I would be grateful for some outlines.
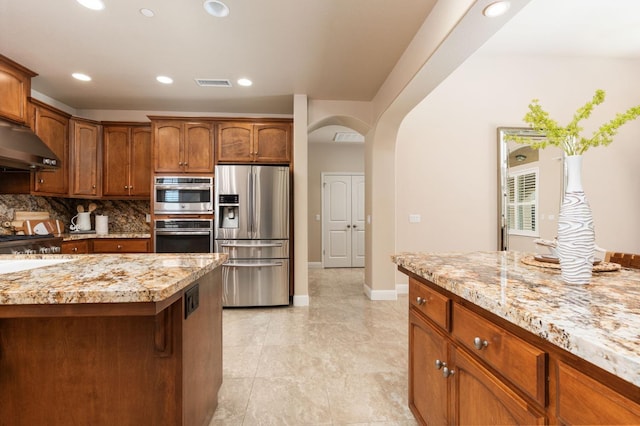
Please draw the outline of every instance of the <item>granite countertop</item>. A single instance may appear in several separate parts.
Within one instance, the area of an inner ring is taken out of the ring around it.
[[[531,253],[507,252],[475,252],[471,253],[400,253],[392,256],[393,262],[414,273],[498,316],[640,387],[640,271],[624,269],[614,272],[594,273],[591,283],[587,285],[569,285],[561,280],[559,270],[529,266],[522,263],[521,259]]]
[[[59,304],[122,303],[147,302],[159,302],[169,298],[227,260],[227,254],[145,254],[47,255],[0,255],[0,262],[8,260],[14,262],[33,259],[57,259],[70,261],[29,270],[0,274],[0,307],[6,305]]]
[[[115,233],[111,233],[104,235],[99,235],[95,233],[68,233],[62,234],[63,241],[73,241],[89,239],[97,239],[120,238],[134,238],[143,239],[152,237],[149,232],[145,233],[141,232],[139,233],[129,232]]]

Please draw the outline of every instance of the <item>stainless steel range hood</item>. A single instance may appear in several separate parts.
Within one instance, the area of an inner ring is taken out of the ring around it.
[[[25,170],[54,169],[60,166],[60,160],[42,140],[28,127],[12,124],[0,119],[0,170],[4,168],[11,169]]]

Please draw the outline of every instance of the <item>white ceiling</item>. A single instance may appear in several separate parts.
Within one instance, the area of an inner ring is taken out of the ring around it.
[[[125,109],[138,110],[292,114],[292,94],[305,94],[314,99],[370,101],[428,14],[436,0],[402,0],[396,3],[385,0],[224,0],[231,10],[227,18],[215,18],[205,12],[202,0],[104,0],[106,7],[103,11],[92,11],[81,6],[74,0],[0,0],[0,53],[40,74],[33,81],[33,88],[76,109]],[[231,88],[198,87],[194,78],[230,79],[235,85]],[[92,76],[94,80],[86,84],[70,79],[71,72],[82,72]],[[158,74],[169,75],[176,83],[165,87],[154,80]],[[241,77],[248,77],[255,83],[251,88],[240,87],[234,82]],[[155,10],[155,17],[147,18],[138,13],[142,7]]]
[[[228,18],[213,18],[204,12],[201,0],[104,0],[108,6],[101,13],[85,9],[74,0],[0,0],[0,53],[39,73],[33,80],[33,89],[77,109],[122,109],[164,111],[292,114],[292,94],[307,94],[311,99],[368,101],[372,99],[437,0],[224,0],[232,10]],[[489,40],[477,53],[498,54],[591,55],[640,58],[640,0],[533,0]],[[198,87],[194,78],[230,79],[235,85],[231,88]],[[310,134],[310,142],[326,141],[345,128],[329,127]],[[73,80],[69,75],[76,71],[91,74],[93,82],[84,83]],[[157,74],[170,75],[176,82],[166,87],[154,81]],[[240,77],[249,77],[255,82],[251,88],[239,87],[234,81]],[[138,11],[143,7],[154,9],[155,18],[145,18]]]

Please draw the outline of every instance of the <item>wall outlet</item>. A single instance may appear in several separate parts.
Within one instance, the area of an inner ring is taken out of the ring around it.
[[[417,223],[421,222],[421,215],[419,214],[410,214],[409,217],[409,222],[412,223]]]
[[[315,220],[318,221],[322,220],[321,219],[321,218],[320,214],[316,214],[315,216]]]
[[[151,221],[151,216],[148,212],[146,215],[145,213],[145,221],[148,223],[152,222]]]

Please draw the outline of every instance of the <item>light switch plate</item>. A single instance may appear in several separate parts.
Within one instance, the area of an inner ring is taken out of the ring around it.
[[[421,222],[421,215],[419,214],[410,214],[409,217],[409,222],[412,223],[417,223]]]

